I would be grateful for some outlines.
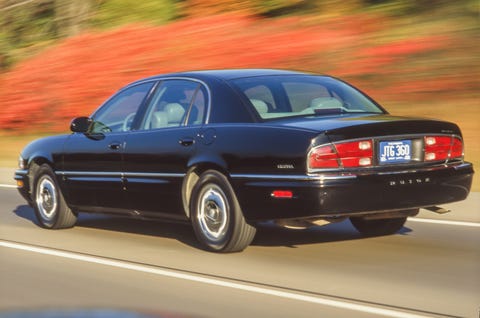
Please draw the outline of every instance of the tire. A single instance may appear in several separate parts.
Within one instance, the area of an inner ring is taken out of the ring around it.
[[[362,234],[366,236],[377,236],[393,234],[399,231],[404,225],[408,217],[403,217],[383,219],[367,219],[360,217],[351,217],[350,221],[355,228]]]
[[[70,228],[75,225],[77,218],[76,214],[68,207],[62,194],[58,186],[54,172],[48,165],[44,164],[37,171],[34,178],[33,200],[33,204],[36,216],[41,226],[45,228],[54,229]]]
[[[193,188],[190,203],[190,217],[195,234],[198,240],[206,250],[217,252],[238,252],[243,250],[252,242],[257,229],[246,222],[232,187],[224,175],[214,170],[208,170],[201,175],[198,181]]]

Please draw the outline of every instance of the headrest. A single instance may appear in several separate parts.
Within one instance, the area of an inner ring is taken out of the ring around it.
[[[268,112],[268,106],[264,101],[257,99],[250,99],[250,101],[256,109],[259,114],[263,114]]]
[[[310,103],[310,107],[313,108],[321,108],[325,109],[332,108],[340,108],[342,107],[342,103],[337,99],[333,97],[321,97],[313,99]]]
[[[185,110],[180,104],[176,103],[170,103],[166,105],[165,106],[164,111],[166,112],[168,120],[168,123],[180,123],[185,113]]]
[[[157,111],[152,114],[151,122],[150,123],[151,129],[166,127],[168,125],[168,121],[167,114],[165,111]]]

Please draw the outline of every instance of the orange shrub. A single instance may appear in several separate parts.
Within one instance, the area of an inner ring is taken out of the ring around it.
[[[433,81],[425,82],[423,78],[432,76],[437,70],[434,66],[410,63],[410,57],[433,53],[450,46],[452,39],[445,37],[420,37],[378,45],[370,45],[366,39],[382,27],[382,21],[367,15],[348,16],[320,22],[306,18],[293,17],[276,19],[262,19],[247,15],[233,14],[223,14],[214,16],[189,18],[163,26],[131,25],[111,31],[99,32],[90,32],[68,39],[36,56],[19,64],[12,71],[0,75],[0,130],[14,130],[61,131],[66,129],[71,118],[80,115],[88,115],[119,87],[139,78],[160,73],[202,69],[257,67],[298,69],[316,72],[327,72],[347,79],[381,99],[393,95],[412,98],[413,94],[437,92],[451,87],[478,91],[478,83],[473,76],[452,76],[442,73]]]

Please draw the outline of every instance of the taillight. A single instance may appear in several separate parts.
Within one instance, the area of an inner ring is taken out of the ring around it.
[[[361,140],[363,141],[348,142],[335,144],[336,149],[341,162],[344,167],[360,167],[371,166],[373,161],[373,149],[371,140]]]
[[[372,140],[362,140],[358,141],[335,143],[314,148],[310,153],[308,159],[309,169],[323,169],[347,167],[347,168],[366,167],[371,166],[373,162],[373,144]]]
[[[458,158],[462,158],[463,156],[463,143],[461,139],[457,137],[453,137],[452,147],[451,149],[450,158],[453,159]]]
[[[462,141],[459,137],[445,136],[426,136],[424,140],[425,146],[425,153],[424,155],[425,161],[443,161],[449,159],[462,158],[463,154],[463,145]]]
[[[328,145],[315,148],[310,152],[308,162],[310,170],[311,169],[339,168],[338,157],[335,148],[331,145]]]

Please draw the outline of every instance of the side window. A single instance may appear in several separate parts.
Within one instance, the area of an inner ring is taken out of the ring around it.
[[[167,127],[177,127],[183,125],[188,117],[188,123],[193,123],[203,119],[203,113],[205,106],[205,98],[200,95],[199,83],[187,80],[165,80],[159,86],[154,93],[151,99],[144,119],[141,125],[141,129],[155,129]],[[198,104],[198,108],[194,107]]]
[[[154,84],[153,82],[148,82],[130,87],[121,91],[108,100],[99,111],[94,114],[94,121],[90,131],[93,133],[101,133],[116,132],[129,131],[134,118],[143,101]]]

